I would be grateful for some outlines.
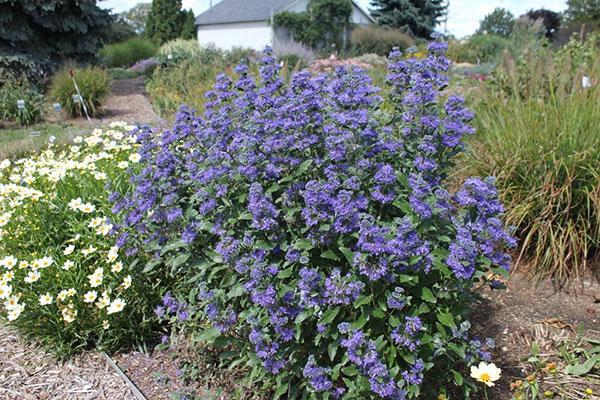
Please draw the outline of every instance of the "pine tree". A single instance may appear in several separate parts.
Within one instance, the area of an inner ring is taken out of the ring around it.
[[[106,35],[113,20],[109,12],[98,7],[95,0],[66,1],[62,0],[26,0],[12,1],[0,0],[0,55],[9,55],[26,54],[36,58],[59,62],[66,59],[85,61],[93,58],[106,39]]]
[[[194,39],[196,36],[195,17],[192,9],[182,11],[182,21],[180,37],[184,39]]]
[[[372,14],[377,20],[380,25],[402,29],[418,37],[429,38],[434,31],[437,24],[445,14],[447,9],[447,0],[371,0]]]
[[[149,14],[144,34],[157,45],[161,45],[169,41],[180,37],[182,29],[182,4],[181,0],[153,0],[151,10]]]

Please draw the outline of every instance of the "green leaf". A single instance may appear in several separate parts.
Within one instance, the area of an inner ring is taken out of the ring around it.
[[[452,375],[453,373],[454,380],[457,386],[462,386],[463,382],[463,378],[462,374],[454,370],[452,370]]]
[[[354,308],[356,309],[362,306],[363,305],[370,303],[372,299],[372,295],[367,295],[369,296],[360,295],[354,303]]]
[[[160,264],[162,260],[160,259],[153,259],[147,263],[143,269],[142,273],[147,273],[153,270],[156,266]]]
[[[182,254],[169,261],[170,266],[174,268],[179,266],[184,263],[189,259],[191,255],[186,253]]]
[[[440,312],[437,314],[437,318],[444,326],[452,328],[456,327],[453,316],[451,314],[447,313]]]
[[[426,287],[423,287],[421,297],[423,300],[432,303],[436,303],[436,299],[434,295],[430,289]]]
[[[295,319],[295,323],[298,324],[300,324],[305,320],[312,315],[312,312],[310,311],[304,311],[297,315],[297,316]]]
[[[328,324],[332,322],[338,314],[340,311],[340,307],[336,307],[334,308],[329,309],[323,313],[320,319],[320,323],[324,324]]]
[[[348,248],[344,247],[340,247],[339,249],[345,257],[348,262],[351,263],[353,262],[354,257],[354,253]]]
[[[378,308],[377,308],[373,310],[371,314],[376,318],[381,319],[385,317],[385,312]]]
[[[331,250],[328,250],[321,254],[322,259],[323,258],[338,261],[340,260],[338,256]]]
[[[212,343],[215,339],[221,335],[220,331],[217,329],[213,327],[212,327],[205,330],[200,334],[194,337],[194,340],[197,341],[201,342]]]
[[[299,165],[294,172],[294,175],[297,176],[304,174],[308,169],[311,165],[313,161],[312,159],[307,159],[309,160],[306,160]]]
[[[235,285],[227,294],[228,298],[233,298],[241,296],[247,292],[243,286],[244,285]]]
[[[293,271],[293,267],[289,267],[289,268],[283,270],[278,273],[277,276],[279,279],[283,279],[288,278],[292,275]]]
[[[294,243],[294,247],[298,250],[309,250],[313,248],[314,247],[311,239],[297,239]]]
[[[328,345],[328,354],[331,361],[333,361],[337,352],[338,346],[337,342],[333,341]]]
[[[569,365],[565,367],[565,371],[567,374],[579,376],[587,374],[590,371],[598,364],[600,364],[600,355],[596,355],[585,362],[583,364]]]
[[[180,240],[173,242],[166,245],[162,248],[161,253],[160,251],[161,256],[168,252],[172,250],[179,249],[179,248],[187,246],[187,244],[181,240]]]

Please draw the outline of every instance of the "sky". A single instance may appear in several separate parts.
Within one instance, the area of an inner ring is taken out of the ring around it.
[[[508,9],[516,16],[521,15],[531,9],[545,8],[554,11],[562,11],[566,9],[566,0],[450,0],[449,14],[448,18],[447,27],[448,32],[460,38],[473,33],[478,28],[479,22],[483,17],[497,7],[502,7]],[[108,8],[118,13],[129,9],[139,2],[150,2],[150,0],[100,0],[99,5],[104,8]],[[182,0],[183,7],[187,9],[191,7],[196,15],[206,10],[209,6],[209,2],[217,3],[220,0]],[[360,5],[365,9],[369,8],[370,0],[357,0]]]

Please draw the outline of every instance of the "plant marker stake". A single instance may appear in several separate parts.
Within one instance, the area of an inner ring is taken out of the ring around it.
[[[582,87],[584,88],[588,88],[592,87],[592,85],[591,80],[589,76],[583,76],[582,79]]]
[[[148,400],[143,394],[127,376],[109,356],[104,352],[100,352],[104,357],[108,363],[113,369],[127,385],[136,399],[139,400]]]
[[[91,120],[89,116],[85,102],[83,98],[80,93],[80,91],[77,84],[75,79],[73,70],[69,70],[69,73],[71,77],[75,87],[79,99],[82,105],[88,121],[89,122],[91,123]]]

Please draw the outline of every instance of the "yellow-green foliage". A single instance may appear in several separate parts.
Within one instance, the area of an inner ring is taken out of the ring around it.
[[[110,89],[110,76],[106,71],[98,67],[88,67],[80,69],[73,69],[65,68],[60,71],[53,77],[50,92],[50,97],[55,101],[59,102],[67,113],[74,117],[79,116],[85,116],[84,110],[81,103],[73,101],[73,96],[77,94],[71,74],[72,73],[77,84],[91,118],[101,114],[101,107],[109,93]]]
[[[211,88],[214,83],[217,72],[217,68],[210,65],[195,63],[191,61],[184,61],[172,67],[159,67],[155,70],[151,79],[147,85],[147,90],[157,111],[163,116],[168,116],[172,114],[183,104],[187,105],[198,110],[202,110],[204,105],[205,97],[205,93]]]

